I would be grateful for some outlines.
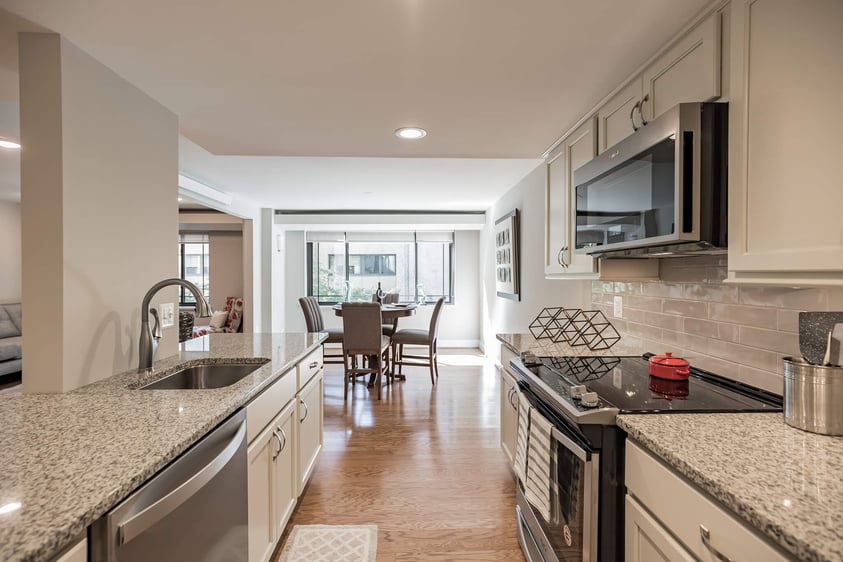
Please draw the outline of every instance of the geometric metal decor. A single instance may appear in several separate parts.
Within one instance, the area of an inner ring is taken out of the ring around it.
[[[554,343],[565,342],[573,347],[586,346],[592,351],[606,350],[616,344],[621,338],[618,332],[601,311],[596,310],[586,311],[579,309],[567,309],[563,307],[549,307],[543,309],[529,326],[530,331],[536,339],[551,339]]]

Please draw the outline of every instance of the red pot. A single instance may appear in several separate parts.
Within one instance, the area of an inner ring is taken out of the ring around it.
[[[690,373],[689,369],[690,363],[683,358],[673,357],[671,352],[667,352],[663,355],[659,355],[650,357],[649,362],[649,371],[650,375],[658,378],[670,380],[687,380]]]

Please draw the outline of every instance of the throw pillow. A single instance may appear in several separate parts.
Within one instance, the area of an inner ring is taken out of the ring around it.
[[[219,329],[224,327],[228,319],[229,313],[225,311],[221,311],[219,312],[214,312],[214,313],[209,323],[209,326],[216,329]]]
[[[242,311],[244,302],[242,298],[232,297],[227,297],[226,309],[229,313],[227,322],[225,326],[227,332],[237,332],[242,321]]]

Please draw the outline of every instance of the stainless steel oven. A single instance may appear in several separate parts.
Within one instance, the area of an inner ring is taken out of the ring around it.
[[[781,397],[693,367],[687,381],[666,381],[650,377],[648,360],[651,354],[632,357],[538,357],[525,354],[521,359],[513,359],[510,364],[522,395],[529,404],[531,421],[533,415],[541,416],[539,427],[551,426],[549,465],[536,463],[542,476],[548,474],[550,497],[536,496],[535,470],[530,470],[531,457],[527,455],[527,470],[519,473],[516,507],[519,538],[525,556],[532,562],[583,561],[612,562],[623,559],[624,548],[625,444],[627,434],[615,424],[618,413],[649,415],[653,414],[707,412],[781,412]],[[526,431],[528,452],[533,435],[531,427]],[[545,431],[537,442],[544,443]],[[519,432],[522,425],[519,411]]]
[[[597,559],[599,484],[600,453],[585,442],[561,420],[547,410],[530,391],[521,388],[533,408],[532,416],[540,415],[552,423],[550,451],[550,511],[545,514],[528,501],[525,494],[526,484],[519,481],[516,509],[518,514],[519,539],[530,562],[555,562],[562,560],[592,561]]]

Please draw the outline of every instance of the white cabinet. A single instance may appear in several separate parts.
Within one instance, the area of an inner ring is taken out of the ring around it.
[[[719,560],[717,553],[730,560],[763,560],[767,562],[783,561],[790,559],[778,547],[711,499],[632,440],[627,440],[625,473],[627,492],[625,531],[627,560]]]
[[[678,103],[715,100],[721,96],[721,13],[715,12],[681,37],[665,52],[644,68],[644,70],[598,109],[599,153],[619,142]]]
[[[321,369],[300,391],[297,396],[297,413],[298,419],[296,420],[298,452],[298,480],[297,485],[299,495],[303,490],[314,469],[318,455],[322,449],[323,439],[323,373]]]
[[[250,562],[267,562],[281,537],[316,462],[323,443],[322,400],[322,351],[317,350],[279,378],[247,406],[248,464],[248,537]]]
[[[596,154],[596,117],[591,117],[565,138],[552,154],[547,163],[546,208],[545,273],[547,277],[569,278],[580,277],[597,278],[596,262],[589,255],[574,253],[575,211],[573,207],[574,199],[572,179],[574,170],[591,160]]]
[[[693,562],[694,558],[673,537],[661,524],[646,512],[636,500],[626,495],[625,518],[625,562],[665,562],[682,561]]]
[[[87,562],[88,558],[87,539],[85,538],[70,547],[57,557],[53,559],[53,562]]]
[[[280,538],[294,508],[298,497],[295,474],[293,428],[295,409],[295,402],[290,402],[283,410],[248,447],[249,549],[249,562],[263,562],[270,559],[277,542]]]
[[[518,415],[518,404],[519,390],[515,378],[508,372],[506,368],[500,368],[500,441],[501,447],[511,467],[514,465],[515,453],[517,441]]]
[[[500,373],[500,444],[510,466],[514,467],[515,453],[517,442],[518,410],[518,401],[519,391],[515,377],[509,370],[510,360],[517,356],[508,348],[501,346],[500,351],[501,368]]]
[[[734,282],[798,285],[843,285],[843,221],[839,220],[843,203],[843,142],[839,133],[843,122],[843,107],[837,95],[843,88],[843,4],[838,0],[813,0],[804,3],[785,0],[735,0],[732,13],[730,75],[729,230],[729,279]]]

